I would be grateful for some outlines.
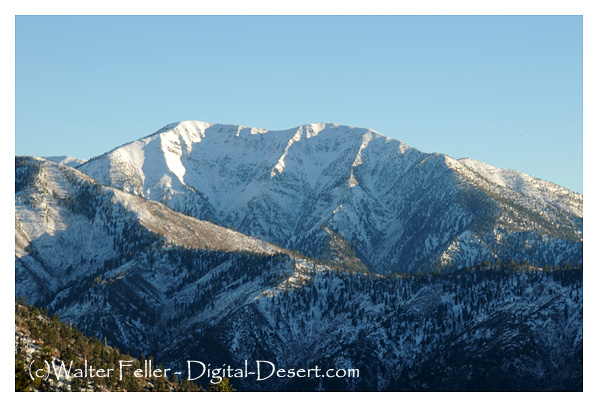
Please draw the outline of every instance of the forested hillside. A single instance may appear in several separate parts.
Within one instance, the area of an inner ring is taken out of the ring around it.
[[[25,303],[23,299],[19,299],[15,305],[15,391],[21,392],[36,391],[123,391],[127,392],[150,391],[206,391],[205,387],[199,386],[194,382],[176,376],[153,378],[136,378],[132,373],[136,370],[143,369],[145,361],[152,361],[155,367],[162,368],[162,364],[155,362],[150,355],[146,358],[142,355],[137,358],[122,353],[118,348],[108,345],[95,337],[91,338],[84,335],[72,324],[61,321],[58,315],[48,316],[46,309],[39,309]],[[46,368],[44,361],[60,366],[63,362],[68,369],[70,361],[74,367],[94,367],[98,369],[119,367],[119,361],[130,362],[121,381],[116,374],[103,378],[98,376],[82,378],[75,377],[73,369],[68,379],[65,374],[58,378],[53,374],[46,378],[34,376],[33,381],[28,372]],[[209,391],[234,391],[227,380],[224,384],[212,385],[207,387]]]

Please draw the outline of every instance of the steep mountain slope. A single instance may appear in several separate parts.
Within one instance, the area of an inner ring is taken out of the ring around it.
[[[243,279],[243,273],[275,280],[267,274],[291,270],[291,261],[285,250],[243,234],[180,214],[159,203],[148,201],[109,187],[104,187],[77,170],[38,158],[16,158],[15,230],[15,268],[16,294],[37,305],[50,306],[88,330],[90,334],[103,334],[119,345],[131,347],[135,340],[141,341],[135,348],[146,349],[158,334],[150,328],[157,328],[155,318],[166,319],[170,318],[186,284],[193,286],[199,278],[222,286],[225,282]],[[107,284],[102,302],[89,294]],[[175,278],[185,271],[194,269],[181,280]],[[193,297],[198,294],[192,291],[189,296]]]
[[[515,171],[498,169],[470,159],[458,160],[439,154],[426,154],[371,130],[331,124],[311,124],[283,131],[276,131],[188,121],[169,125],[149,136],[117,148],[82,165],[81,170],[101,183],[150,199],[162,202],[176,210],[196,217],[231,226],[242,232],[315,257],[332,259],[330,245],[334,237],[345,241],[343,246],[353,248],[360,267],[381,273],[412,272],[448,267],[470,266],[478,262],[515,259],[542,265],[582,261],[582,196],[555,185]]]
[[[267,360],[284,369],[359,369],[359,378],[277,378],[260,382],[252,378],[232,378],[237,390],[580,390],[582,385],[582,274],[580,270],[547,272],[525,265],[493,266],[444,274],[417,276],[377,275],[321,265],[254,238],[177,213],[165,206],[100,184],[75,169],[36,158],[16,158],[16,231],[15,266],[16,294],[74,323],[82,332],[135,354],[151,355],[176,371],[186,371],[186,359],[201,360],[215,367],[242,367],[245,361]],[[345,260],[351,260],[352,245],[345,245],[338,234],[324,230],[331,238],[332,258],[346,252]]]
[[[303,276],[302,284],[290,290],[278,292],[271,299],[263,297],[223,316],[218,323],[190,333],[177,332],[186,341],[167,345],[162,351],[161,358],[178,365],[182,355],[198,356],[214,366],[225,364],[239,366],[245,358],[271,361],[279,368],[359,369],[359,378],[286,378],[258,383],[251,378],[234,382],[240,389],[263,390],[336,390],[485,391],[582,390],[582,271],[516,273],[503,270],[473,271],[413,278],[377,277],[299,267],[298,276]]]
[[[38,308],[18,302],[15,306],[15,392],[48,392],[81,391],[85,392],[100,391],[125,391],[129,392],[146,391],[206,391],[187,381],[169,381],[165,377],[141,378],[134,375],[136,369],[143,369],[145,362],[123,354],[113,347],[107,346],[96,338],[85,337],[77,328],[60,321],[56,315],[51,318]],[[100,376],[83,375],[76,370],[84,371],[88,374],[87,367],[110,369],[118,370],[118,360],[131,362],[133,366],[123,372],[125,381],[120,380],[118,375],[105,375],[106,371]],[[58,370],[51,370],[51,375],[45,378],[35,376],[33,382],[30,376],[30,371],[42,370],[44,373],[46,368],[44,361]],[[152,362],[152,366],[157,367],[160,363]],[[63,363],[66,370],[60,371]]]

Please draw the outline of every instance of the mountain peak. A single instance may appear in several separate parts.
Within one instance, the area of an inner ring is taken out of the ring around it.
[[[310,255],[321,256],[318,243],[326,238],[321,227],[326,226],[355,244],[363,259],[378,271],[431,269],[437,265],[468,266],[497,256],[524,257],[531,262],[555,264],[565,258],[578,262],[581,242],[582,198],[557,186],[511,170],[503,170],[469,159],[457,160],[445,155],[424,153],[370,129],[329,123],[317,122],[277,131],[196,121],[183,121],[167,125],[151,136],[126,145],[79,168],[100,183],[166,204],[177,211],[233,226],[240,231]],[[534,250],[537,245],[562,247],[561,253]]]
[[[70,156],[45,156],[44,159],[60,164],[76,168],[77,167],[87,162],[87,160],[75,158]]]
[[[166,132],[173,130],[187,130],[185,131],[194,130],[204,130],[215,125],[207,122],[199,121],[195,121],[187,120],[185,121],[180,121],[171,123],[164,126],[152,134],[153,135]]]
[[[270,132],[277,133],[304,131],[309,137],[317,135],[326,130],[343,131],[347,133],[354,132],[362,134],[370,132],[377,137],[385,137],[374,129],[353,126],[330,122],[314,122],[304,124],[290,128],[278,130],[270,130],[262,128],[231,124],[214,123],[194,120],[185,120],[167,124],[147,137],[172,131],[179,133],[205,133],[207,129],[218,129],[218,133],[222,133],[227,130],[235,132],[237,137],[244,131],[250,134],[262,134]]]

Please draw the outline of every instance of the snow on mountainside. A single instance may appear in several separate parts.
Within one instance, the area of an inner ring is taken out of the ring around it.
[[[44,157],[44,159],[52,161],[58,164],[61,164],[69,166],[76,168],[81,165],[87,162],[87,160],[75,158],[68,156],[47,156],[49,157]]]
[[[235,388],[242,390],[413,390],[485,390],[582,390],[582,270],[575,268],[549,272],[524,264],[489,265],[478,269],[414,276],[383,276],[364,272],[353,254],[360,255],[358,248],[333,229],[334,219],[319,231],[329,237],[332,258],[343,257],[350,270],[322,265],[258,239],[175,212],[164,205],[101,184],[76,169],[35,158],[17,157],[15,165],[15,294],[73,323],[88,336],[95,336],[122,351],[153,356],[175,370],[186,371],[186,359],[199,359],[216,367],[242,367],[244,361],[267,360],[282,368],[359,369],[360,378],[275,378],[269,381],[231,378]],[[335,215],[354,208],[358,199],[365,200],[366,221],[355,219],[360,227],[386,218],[366,205],[375,200],[355,185],[350,191],[363,192],[333,209]],[[448,159],[437,154],[415,162],[420,176],[438,188],[453,171],[434,172],[425,165],[430,160],[440,166]],[[362,148],[354,178],[363,185],[369,181],[357,168],[370,162],[367,148]],[[291,147],[283,160],[285,167],[273,179],[298,169]],[[479,193],[468,191],[461,198],[472,208]],[[476,240],[474,233],[464,232],[462,241]],[[387,209],[402,205],[388,197]],[[315,184],[335,177],[321,174]],[[374,142],[393,143],[372,134]],[[411,226],[392,219],[388,225]],[[346,158],[356,160],[355,149]],[[384,182],[377,189],[390,187]]]
[[[16,168],[15,223],[15,249],[18,290],[32,301],[39,300],[69,282],[89,275],[90,271],[103,269],[108,264],[118,264],[139,246],[150,248],[160,244],[212,251],[240,251],[268,255],[287,252],[282,249],[255,238],[178,213],[163,205],[140,198],[109,187],[103,187],[84,174],[74,169],[37,158],[17,158]],[[131,242],[126,241],[130,235]]]
[[[458,161],[475,172],[490,184],[500,188],[510,189],[528,198],[533,198],[535,201],[548,203],[557,206],[561,209],[570,213],[577,217],[583,218],[583,209],[582,196],[579,194],[557,185],[514,170],[509,170],[497,168],[470,158],[465,158]]]
[[[503,170],[469,159],[457,160],[445,155],[424,153],[369,129],[319,123],[279,131],[188,121],[168,125],[153,134],[122,146],[87,162],[79,169],[99,182],[145,198],[161,202],[176,210],[198,218],[232,226],[242,232],[315,257],[325,258],[334,235],[343,239],[365,266],[379,273],[406,272],[472,265],[476,262],[513,259],[524,260],[540,265],[582,261],[582,196],[555,185],[512,170]]]
[[[122,209],[129,219],[134,219],[148,230],[164,237],[168,242],[190,248],[207,249],[223,251],[247,251],[268,254],[273,254],[284,250],[255,238],[246,236],[238,232],[181,214],[159,203],[140,198],[109,187],[96,187],[97,191],[104,196],[104,200],[110,199],[110,205],[116,206]],[[29,237],[17,247],[17,251],[24,251],[23,246],[45,234],[53,236],[73,225],[73,220],[65,219],[62,200],[66,199],[74,186],[81,184],[87,186],[97,186],[96,182],[78,171],[54,166],[42,159],[28,158],[32,166],[40,166],[36,182],[42,187],[32,196],[19,197],[16,210],[17,221],[28,228],[19,230],[20,237]],[[31,207],[20,203],[36,203]]]

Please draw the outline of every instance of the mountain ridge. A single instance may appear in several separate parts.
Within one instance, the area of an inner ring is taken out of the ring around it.
[[[42,159],[17,157],[15,164],[15,293],[80,328],[87,336],[94,336],[133,354],[152,355],[174,370],[185,370],[185,359],[201,359],[214,367],[239,366],[245,361],[267,360],[280,367],[358,368],[361,377],[341,379],[278,379],[271,381],[235,380],[235,387],[242,390],[336,390],[485,391],[582,390],[582,271],[579,264],[540,268],[527,262],[509,262],[510,255],[498,251],[520,251],[525,233],[506,236],[511,242],[494,249],[503,256],[493,263],[426,274],[377,274],[364,270],[360,248],[341,234],[344,225],[331,217],[313,235],[326,238],[324,257],[337,266],[323,264],[298,254],[227,229],[178,213],[162,204],[106,186],[78,170]],[[414,156],[410,167],[430,182],[428,192],[398,178],[399,189],[369,179],[354,168],[359,185],[350,187],[343,171],[326,178],[346,200],[332,211],[339,215],[356,200],[400,206],[405,213],[415,212],[412,220],[420,230],[400,219],[386,220],[391,227],[409,229],[415,242],[420,235],[432,240],[426,220],[448,222],[448,212],[422,212],[419,199],[440,211],[456,193],[461,201],[448,205],[469,207],[481,231],[477,233],[473,223],[462,242],[475,241],[494,212],[482,212],[485,195],[470,186],[456,192],[449,181],[459,180],[442,155]],[[368,188],[404,193],[416,203],[407,209],[393,194],[370,197]],[[298,165],[291,158],[281,176],[280,189],[292,185],[285,179]],[[387,214],[367,205],[371,221],[383,222]],[[352,164],[358,150],[352,147],[340,162]],[[202,232],[214,241],[225,244],[207,249]],[[370,165],[368,149],[362,149],[363,164]],[[357,225],[368,226],[369,217],[355,220]],[[389,243],[380,240],[372,245],[382,248]],[[258,246],[255,253],[247,250],[252,243]],[[427,250],[415,244],[409,251]],[[262,179],[269,180],[270,175],[261,173]],[[336,194],[326,189],[319,194]],[[460,245],[449,248],[459,253]],[[307,208],[304,216],[318,206]],[[265,221],[277,223],[272,216]]]
[[[323,228],[328,225],[349,241],[354,241],[364,261],[384,273],[403,266],[408,272],[449,266],[460,267],[502,256],[501,251],[489,250],[497,236],[535,241],[541,245],[546,236],[568,252],[572,262],[580,261],[582,254],[576,243],[582,241],[582,196],[556,185],[513,170],[500,169],[471,159],[457,160],[441,153],[425,153],[369,129],[322,123],[311,124],[280,131],[189,121],[171,123],[150,135],[117,148],[82,165],[80,169],[104,184],[164,203],[176,210],[196,217],[230,225],[249,235],[262,237],[281,246],[319,258],[327,238]],[[559,263],[563,259],[527,254],[526,260],[538,263]],[[473,246],[463,242],[465,234],[476,235],[479,243]],[[428,231],[424,232],[417,224],[426,223]],[[465,255],[456,257],[456,245]],[[466,195],[468,205],[460,204]],[[517,238],[523,232],[531,237]],[[406,247],[401,242],[412,242]]]

